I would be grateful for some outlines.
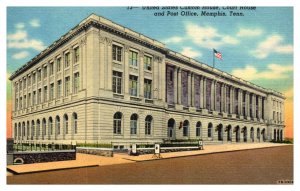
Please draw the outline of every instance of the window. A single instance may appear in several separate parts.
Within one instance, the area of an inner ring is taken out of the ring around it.
[[[49,100],[53,100],[54,98],[54,83],[53,83],[51,84],[50,85],[50,95]]]
[[[153,119],[152,116],[148,115],[145,119],[145,135],[151,135],[151,133],[152,119]]]
[[[22,88],[22,81],[20,81],[19,85],[19,89],[21,92]]]
[[[15,83],[15,90],[17,94],[18,91],[18,83]]]
[[[57,96],[55,97],[60,98],[61,96],[61,87],[62,83],[61,80],[58,80],[57,83]]]
[[[151,99],[152,97],[152,80],[146,79],[144,79],[144,97],[148,99]]]
[[[37,77],[39,82],[40,80],[41,82],[41,70],[38,70]]]
[[[61,69],[61,58],[60,57],[56,59],[56,70],[58,73]]]
[[[114,114],[113,125],[113,133],[116,134],[121,134],[121,130],[122,126],[121,121],[122,123],[122,113],[118,112]]]
[[[68,134],[68,117],[65,113],[64,118],[64,126],[65,134]]]
[[[56,134],[59,135],[60,133],[60,120],[59,116],[56,116]]]
[[[51,116],[49,119],[48,126],[49,124],[49,128],[48,133],[50,135],[53,135],[53,121]]]
[[[75,94],[78,93],[79,87],[79,72],[78,72],[74,74],[74,92]]]
[[[152,58],[148,56],[144,56],[144,69],[150,71],[152,70]]]
[[[130,51],[129,54],[129,64],[132,66],[137,67],[138,61],[138,53],[133,51]]]
[[[23,82],[24,85],[23,86],[24,91],[26,88],[27,83],[26,85],[26,79],[24,79]]]
[[[26,104],[27,98],[26,100],[26,95],[24,95],[24,100],[23,98],[24,104],[23,102],[23,107],[26,108]]]
[[[76,47],[74,50],[74,55],[75,53],[74,58],[75,63],[79,62],[79,57],[80,59],[79,54],[79,47]]]
[[[28,86],[32,85],[31,84],[31,76],[28,76]]]
[[[122,94],[120,93],[122,93],[122,73],[120,72],[113,71],[113,86],[112,88],[114,93]]]
[[[70,63],[70,54],[68,51],[66,54],[65,52],[64,59],[64,64],[65,68],[69,67]]]
[[[196,136],[199,137],[200,137],[201,133],[201,122],[199,122],[201,121],[197,122],[196,127]]]
[[[70,93],[70,77],[69,76],[65,78],[65,96],[68,96]]]
[[[36,103],[36,91],[33,91],[33,97],[32,104],[35,105]]]
[[[44,74],[43,78],[46,79],[47,77],[47,66],[45,66],[44,69],[43,74]]]
[[[18,100],[16,97],[15,104],[15,110],[18,110],[18,103],[19,105]]]
[[[208,137],[211,138],[212,136],[212,125],[213,124],[209,123],[208,128]]]
[[[41,102],[41,89],[38,89],[38,97],[37,104],[40,104]]]
[[[47,100],[47,96],[48,92],[47,87],[46,85],[44,88],[44,100],[42,101],[46,102]]]
[[[33,76],[32,79],[34,85],[36,81],[36,73],[33,73]]]
[[[31,101],[32,97],[31,99],[31,93],[29,93],[28,96],[28,102],[27,100],[28,104],[28,107],[31,106]]]
[[[137,96],[138,80],[137,82],[138,78],[137,76],[130,75],[129,78],[129,92],[131,96]]]
[[[122,60],[122,47],[115,45],[114,44],[112,48],[113,50],[112,51],[113,55],[112,53],[113,59],[115,61],[121,62]]]
[[[77,115],[76,113],[73,113],[72,117],[73,115],[73,124],[74,134],[77,134],[77,128],[78,130],[77,125],[77,118],[78,120]]]
[[[186,119],[183,124],[183,136],[188,136],[189,127],[189,123]]]
[[[18,104],[20,104],[19,108],[22,109],[22,97],[20,97],[20,103]]]
[[[42,137],[44,140],[44,136],[46,135],[46,120],[45,117],[42,121]]]
[[[54,73],[54,65],[52,61],[49,66],[49,71],[50,69],[49,74],[51,77]]]
[[[137,122],[138,118],[137,114],[132,114],[130,120],[130,134],[132,135],[136,135],[137,133]]]

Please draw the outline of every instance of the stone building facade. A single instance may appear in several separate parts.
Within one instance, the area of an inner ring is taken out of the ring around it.
[[[284,102],[285,98],[281,93],[258,86],[180,54],[169,49],[163,44],[99,16],[92,14],[71,30],[11,75],[13,103],[13,137],[18,140],[33,140],[49,142],[97,142],[108,143],[112,142],[123,147],[134,142],[161,142],[165,139],[201,139],[208,143],[258,142],[284,139]]]

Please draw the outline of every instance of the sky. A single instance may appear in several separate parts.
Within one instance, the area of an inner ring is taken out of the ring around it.
[[[201,16],[201,11],[195,11],[199,16],[180,16],[181,10],[171,10],[171,12],[178,12],[178,16],[167,16],[167,10],[145,10],[141,7],[130,9],[126,7],[86,7],[82,8],[56,7],[7,7],[7,77],[18,68],[30,60],[36,55],[91,14],[94,13],[149,37],[164,43],[170,49],[209,65],[212,66],[212,48],[222,53],[223,60],[216,60],[215,67],[229,73],[263,87],[272,89],[283,93],[287,97],[285,105],[286,136],[293,137],[293,31],[293,7],[257,7],[255,11],[243,11],[243,16],[229,16],[230,10],[219,7],[218,12],[224,12],[228,16]],[[7,125],[9,130],[11,124],[11,84],[7,79]],[[161,13],[164,11],[164,16],[153,16],[157,12]],[[6,135],[10,137],[10,131],[8,130]],[[242,11],[233,10],[237,13]]]

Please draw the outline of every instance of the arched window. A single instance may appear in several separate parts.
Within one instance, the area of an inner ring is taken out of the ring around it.
[[[145,135],[151,135],[152,120],[153,119],[152,116],[148,115],[147,117],[146,115],[145,122]]]
[[[21,133],[21,123],[19,123],[18,126],[18,136],[20,139]]]
[[[36,133],[36,139],[39,139],[40,133],[40,121],[38,118],[37,122]]]
[[[201,136],[201,123],[199,120],[196,124],[196,136],[199,137]]]
[[[29,139],[30,133],[30,123],[31,122],[27,121],[27,132],[26,130],[27,139]]]
[[[32,120],[31,125],[31,140],[33,140],[35,133],[35,124],[34,120]]]
[[[168,138],[172,138],[175,137],[175,129],[174,131],[175,124],[175,120],[172,118],[168,120]]]
[[[25,137],[25,122],[23,122],[22,125],[22,137]]]
[[[113,123],[113,133],[116,134],[121,134],[122,124],[121,125],[122,119],[122,114],[121,112],[117,112],[114,114]]]
[[[247,142],[247,127],[244,127],[243,130],[243,138],[244,142]]]
[[[183,124],[183,136],[188,136],[189,132],[189,121],[187,120],[185,120]]]
[[[14,137],[16,140],[17,134],[17,123],[15,123],[14,132]]]
[[[260,140],[260,129],[258,127],[257,132],[257,139]]]
[[[64,116],[64,133],[67,134],[68,134],[68,116],[66,113]]]
[[[254,141],[254,129],[255,128],[251,127],[250,134],[250,138],[253,143]]]
[[[77,113],[73,113],[72,117],[73,121],[73,126],[74,134],[77,134],[77,129],[78,131],[77,125],[78,127],[77,120],[78,120]]]
[[[227,127],[227,141],[232,141],[232,127],[233,126],[229,125]]]
[[[48,127],[49,127],[48,131],[48,135],[53,135],[53,122],[52,117],[49,117]]]
[[[42,123],[42,139],[44,139],[44,137],[46,134],[46,120],[47,119],[43,118]]]
[[[212,130],[213,126],[212,123],[209,123],[208,126],[208,137],[211,138],[212,138]]]
[[[218,136],[218,141],[223,141],[223,126],[224,125],[220,124],[217,126]]]
[[[135,135],[137,134],[137,122],[138,118],[137,114],[132,114],[130,118],[130,134]]]
[[[56,134],[59,135],[60,135],[60,117],[58,116],[56,116],[56,122],[55,120],[56,130]]]
[[[273,132],[274,137],[274,141],[276,141],[276,129],[274,129],[274,134]]]

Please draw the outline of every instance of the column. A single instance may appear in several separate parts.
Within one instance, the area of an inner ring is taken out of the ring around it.
[[[174,77],[173,81],[173,85],[174,93],[173,91],[174,95],[173,93],[174,97],[174,104],[177,104],[178,102],[178,96],[177,98],[178,92],[178,85],[177,87],[178,81],[177,83],[178,79],[178,69],[175,65],[174,67],[173,74],[173,79]]]
[[[112,90],[112,40],[108,38],[106,38],[107,44],[106,48],[107,52],[106,51],[107,57],[107,66],[106,70],[107,68],[106,75],[107,73],[106,85],[106,89],[108,90]],[[125,80],[123,76],[123,81]],[[124,74],[123,75],[124,77]]]
[[[262,102],[262,98],[260,95],[258,98],[258,118],[261,119],[261,111],[262,105],[261,107]]]
[[[144,52],[142,51],[140,52],[139,69],[139,91],[140,89],[139,93],[139,97],[142,98],[144,97],[143,93],[144,95],[143,89],[144,91]],[[128,81],[130,79],[124,79],[124,81]]]
[[[214,111],[215,111],[215,103],[216,99],[215,101],[216,87],[215,89],[216,85],[216,81],[214,80],[213,79],[211,86],[211,108],[210,109]]]
[[[178,90],[177,94],[178,93],[177,95],[178,97],[178,102],[177,102],[180,106],[181,104],[181,100],[182,90],[181,86],[182,88],[181,76],[182,78],[181,73],[181,68],[178,68],[178,82],[177,80],[178,84],[177,82]]]
[[[222,107],[223,105],[222,110],[223,112],[227,113],[227,87],[226,89],[227,85],[226,84],[223,84],[222,88],[223,86],[222,93],[223,97],[222,102],[223,100]]]
[[[74,49],[72,48],[69,49],[70,53],[70,72],[69,70],[70,81],[69,88],[70,86],[69,95],[72,94],[73,94],[73,89],[74,91],[73,86],[73,81],[74,83],[73,78],[74,74],[73,76],[73,71],[74,65],[73,67],[74,63]],[[47,73],[49,73],[48,71]]]
[[[191,100],[192,94],[191,81],[192,79],[191,74],[192,76],[191,72],[188,71],[188,85],[187,83],[188,87],[188,102],[187,102],[189,107],[190,105],[191,107]]]
[[[159,82],[160,84],[159,90],[160,94],[160,99],[162,99],[163,103],[166,102],[166,87],[165,89],[166,85],[166,65],[164,61],[164,57],[163,57],[159,60],[159,64],[160,78]]]
[[[105,80],[105,68],[104,68],[106,64],[105,61],[105,37],[99,36],[99,44],[100,48],[99,46],[100,52],[100,67],[99,65],[100,70],[99,75],[100,73],[100,81],[99,83],[100,89],[104,89],[105,88],[104,84]],[[81,50],[83,46],[81,44]],[[126,63],[126,58],[125,60],[125,65]],[[80,56],[82,57],[82,53]],[[81,73],[80,76],[82,76]],[[126,52],[125,55],[126,57]],[[82,66],[82,61],[81,64]],[[128,60],[127,61],[128,63]]]
[[[242,115],[242,103],[243,105],[242,100],[242,91],[240,88],[238,91],[238,115]]]
[[[193,72],[191,75],[191,102],[190,106],[193,107],[195,106],[195,75]]]
[[[128,64],[129,56],[129,46],[125,45],[124,50],[124,64],[123,68],[124,74],[123,73],[124,79],[123,77],[124,85],[124,94],[125,96],[129,94],[129,62]],[[138,91],[139,92],[140,92],[143,90],[139,88]],[[140,77],[139,80],[141,80]]]
[[[200,108],[204,108],[204,103],[203,105],[204,101],[204,84],[203,86],[204,83],[203,76],[200,76]]]
[[[249,96],[249,92],[246,92],[245,95],[245,113],[247,117],[250,117],[250,105]]]
[[[234,109],[234,88],[232,85],[230,88],[230,114],[231,114],[235,113],[232,111],[234,111],[233,107]]]
[[[155,56],[153,60],[154,60],[153,65],[154,65],[153,68],[153,78],[152,82],[153,84],[153,88],[152,93],[153,91],[153,96],[151,96],[155,99],[159,99],[159,82],[160,78],[158,66],[159,57],[157,56]],[[142,91],[144,91],[143,89]]]
[[[206,100],[206,79],[203,75],[202,77],[203,81],[203,95],[202,93],[203,98],[202,96],[201,98],[203,102],[203,107],[201,107],[206,109],[206,103],[207,105]]]
[[[256,98],[255,94],[252,94],[252,114],[253,118],[256,118],[256,101],[255,96]]]

